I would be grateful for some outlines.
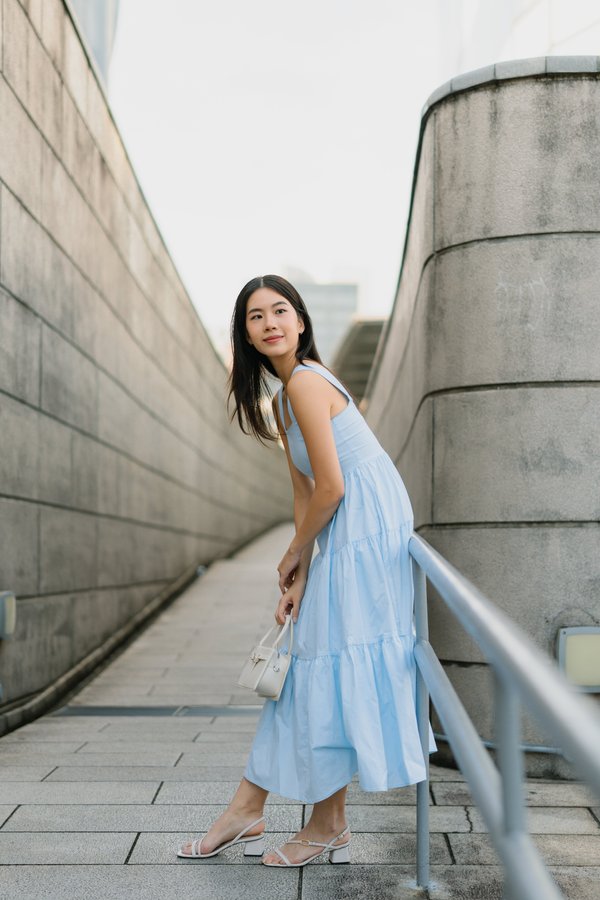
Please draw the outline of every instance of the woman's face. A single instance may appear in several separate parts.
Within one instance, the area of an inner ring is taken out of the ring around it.
[[[290,302],[271,288],[261,287],[254,291],[247,300],[246,319],[247,338],[257,351],[267,356],[279,356],[296,350],[299,335],[304,329],[301,319]]]

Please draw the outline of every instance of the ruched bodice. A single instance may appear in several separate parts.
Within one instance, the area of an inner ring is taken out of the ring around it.
[[[344,474],[373,457],[385,452],[347,390],[335,376],[324,367],[314,363],[302,363],[294,368],[291,374],[304,369],[317,371],[342,392],[348,400],[348,405],[331,419],[340,466]],[[282,395],[283,385],[278,392],[278,401],[281,421],[286,433],[292,459],[297,468],[305,474],[314,478],[305,443],[288,398],[287,406],[291,420],[291,425],[285,429]]]

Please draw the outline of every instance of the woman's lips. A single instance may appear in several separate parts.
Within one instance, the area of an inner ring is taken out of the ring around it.
[[[273,336],[273,337],[265,339],[265,342],[270,342],[268,343],[274,342],[277,340],[282,339],[283,336]]]

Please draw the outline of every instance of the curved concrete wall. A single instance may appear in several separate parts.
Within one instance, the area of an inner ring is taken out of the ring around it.
[[[600,453],[600,357],[598,336],[600,332],[600,170],[597,157],[600,126],[600,86],[597,57],[574,60],[555,58],[509,62],[464,75],[435,92],[424,109],[405,252],[394,309],[382,338],[367,392],[366,418],[396,463],[413,501],[416,529],[520,625],[552,657],[558,627],[600,623]],[[430,621],[432,643],[483,737],[494,741],[491,675],[480,653],[431,588]],[[530,772],[558,771],[558,759],[533,753],[527,760]],[[523,741],[552,744],[528,716],[523,717]],[[435,714],[434,727],[443,731]]]
[[[227,371],[211,344],[177,274],[138,185],[103,94],[67,8],[58,0],[30,3],[5,0],[1,6],[3,31],[0,83],[0,425],[0,588],[17,593],[17,634],[0,643],[0,713],[56,681],[181,578],[192,578],[197,566],[221,557],[292,513],[287,465],[281,448],[266,449],[228,422],[225,404]],[[257,493],[268,471],[269,491]]]

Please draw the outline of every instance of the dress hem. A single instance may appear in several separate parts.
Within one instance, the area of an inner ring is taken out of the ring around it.
[[[302,799],[285,794],[280,793],[276,788],[267,786],[265,783],[261,783],[247,776],[245,772],[243,777],[247,780],[270,793],[274,793],[293,801],[304,804],[314,804],[326,799],[351,782],[355,775],[359,773],[358,768],[348,781],[345,777],[342,782],[332,789],[325,795],[316,799]],[[358,785],[362,791],[375,793],[384,792],[394,789],[404,787],[411,786],[420,782],[426,780],[426,776],[414,781],[403,781],[399,783],[394,783],[384,787],[366,788],[361,785],[359,776]],[[437,752],[435,750],[430,750],[429,753]]]

